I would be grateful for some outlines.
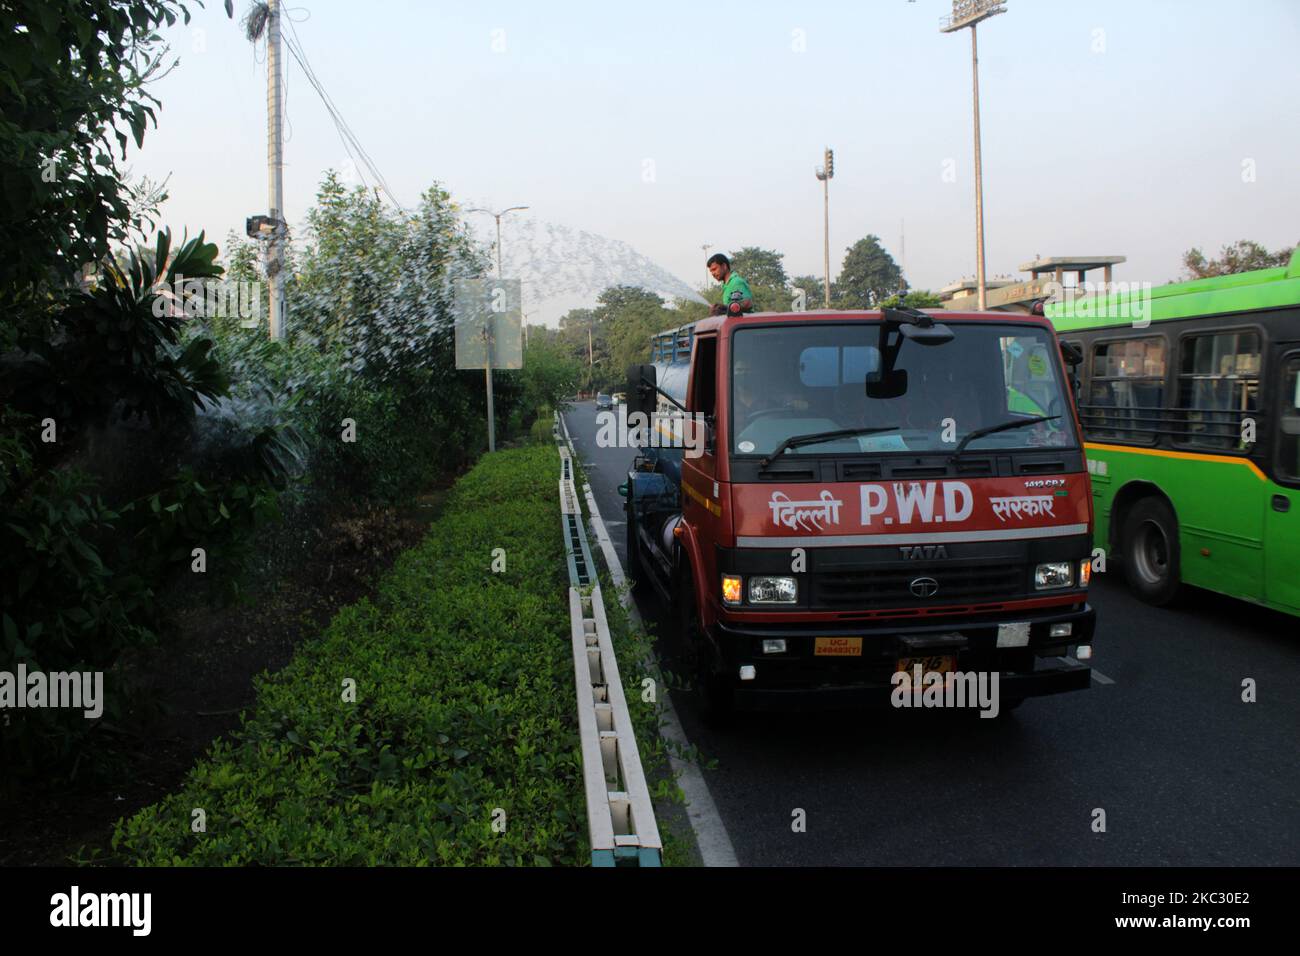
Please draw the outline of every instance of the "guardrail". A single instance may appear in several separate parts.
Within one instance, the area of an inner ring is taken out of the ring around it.
[[[570,581],[569,600],[578,718],[589,831],[593,866],[662,866],[662,846],[614,651],[595,564],[592,559],[574,481],[573,448],[557,412],[554,434],[561,461],[559,493]]]

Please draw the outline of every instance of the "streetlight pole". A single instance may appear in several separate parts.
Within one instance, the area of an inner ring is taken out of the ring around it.
[[[497,270],[498,278],[502,277],[502,254],[501,231],[501,220],[508,212],[527,210],[529,206],[517,206],[504,209],[497,213],[485,208],[472,208],[465,211],[469,213],[480,212],[493,216],[496,221],[496,229],[497,235],[496,248]]]
[[[824,152],[824,165],[815,169],[815,173],[818,180],[822,181],[824,189],[824,305],[825,309],[830,309],[830,276],[829,253],[829,206],[828,189],[829,181],[833,176],[833,152],[828,146]]]
[[[495,436],[494,403],[492,375],[492,340],[489,329],[490,321],[483,331],[485,346],[485,373],[488,429],[488,452],[495,452]],[[526,206],[515,206],[496,212],[481,208],[470,209],[466,212],[482,212],[493,216],[496,221],[497,239],[496,246],[497,272],[498,278],[502,278],[501,223],[502,217],[512,211],[518,211],[530,208]]]
[[[978,69],[977,35],[976,28],[980,21],[1005,12],[1005,0],[953,0],[952,13],[940,30],[947,34],[970,26],[972,59],[975,202],[978,310],[986,309],[986,283],[982,183],[982,169]]]
[[[986,308],[986,266],[984,242],[981,139],[979,104],[977,33],[976,23],[972,23],[970,29],[972,57],[974,154],[975,206],[977,258],[978,309],[982,311]]]

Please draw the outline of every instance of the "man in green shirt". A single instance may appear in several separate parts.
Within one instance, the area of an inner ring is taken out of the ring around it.
[[[747,282],[738,274],[732,271],[729,258],[721,253],[711,256],[707,261],[707,266],[712,277],[723,284],[722,293],[722,302],[711,307],[710,315],[725,315],[735,292],[740,294],[739,304],[742,312],[752,312],[754,308],[752,292]]]

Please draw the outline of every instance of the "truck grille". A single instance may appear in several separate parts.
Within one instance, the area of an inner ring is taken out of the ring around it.
[[[919,566],[865,570],[826,571],[814,575],[813,607],[868,609],[882,607],[977,602],[1006,599],[1022,594],[1027,586],[1027,568],[1018,564],[983,564],[971,566]],[[916,579],[929,577],[938,583],[938,590],[932,597],[922,598],[912,594],[911,585]]]

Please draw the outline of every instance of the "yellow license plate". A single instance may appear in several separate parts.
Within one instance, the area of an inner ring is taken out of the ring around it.
[[[920,665],[923,677],[926,673],[935,672],[946,674],[956,670],[957,655],[930,655],[924,656],[903,657],[899,659],[896,670],[914,676],[916,666]]]
[[[814,656],[851,656],[860,657],[862,653],[862,637],[815,637]]]

